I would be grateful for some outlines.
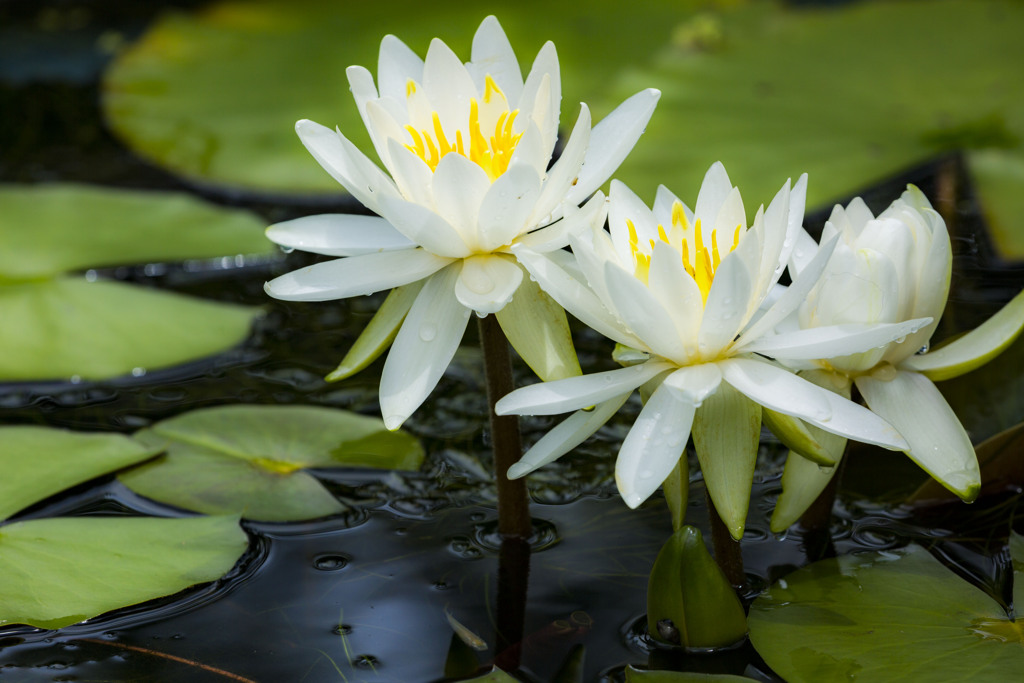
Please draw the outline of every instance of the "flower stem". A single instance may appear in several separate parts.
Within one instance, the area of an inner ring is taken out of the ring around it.
[[[734,540],[716,509],[708,491],[705,488],[705,497],[710,523],[715,560],[727,579],[736,590],[742,590],[746,583],[740,543]]]
[[[508,343],[495,315],[478,318],[479,335],[484,361],[496,484],[497,488],[499,532],[506,538],[512,537],[526,539],[530,537],[532,530],[527,492],[524,479],[510,480],[507,476],[508,468],[521,458],[522,450],[517,416],[498,416],[495,412],[495,404],[500,398],[513,390],[510,352]]]

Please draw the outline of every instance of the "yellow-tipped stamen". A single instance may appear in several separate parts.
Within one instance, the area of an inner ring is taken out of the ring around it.
[[[405,128],[409,133],[412,143],[404,146],[425,162],[433,172],[444,156],[453,152],[469,159],[484,169],[492,183],[506,171],[514,151],[523,133],[514,133],[514,126],[519,110],[504,110],[498,118],[492,135],[488,138],[481,129],[479,105],[476,98],[471,98],[468,125],[469,150],[467,150],[461,129],[455,131],[454,140],[450,141],[436,111],[432,115],[432,130],[418,130],[408,124]],[[485,78],[484,103],[489,105],[498,95],[504,102],[504,94],[489,75]],[[416,92],[417,85],[410,78],[406,87],[407,98]]]

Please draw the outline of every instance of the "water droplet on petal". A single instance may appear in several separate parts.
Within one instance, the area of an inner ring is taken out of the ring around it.
[[[916,354],[921,355],[925,354],[929,351],[930,347],[930,345],[927,341],[916,353]]]
[[[424,323],[419,330],[420,339],[425,342],[430,342],[436,337],[437,329],[435,325],[431,323]]]
[[[900,336],[894,341],[897,343],[902,343],[906,341],[906,336]]]

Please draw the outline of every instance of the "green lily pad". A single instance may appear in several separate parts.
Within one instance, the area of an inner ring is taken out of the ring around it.
[[[219,352],[244,340],[259,309],[199,299],[118,282],[62,277],[56,279],[0,285],[0,380],[25,380],[81,378],[99,379],[170,366]]]
[[[1010,0],[898,0],[848,3],[841,7],[789,8],[770,2],[717,3],[719,9],[692,15],[675,26],[675,39],[651,64],[620,78],[617,96],[643,85],[660,88],[664,94],[645,134],[617,175],[645,197],[660,183],[667,183],[678,193],[695,192],[707,167],[721,159],[752,210],[771,199],[786,178],[809,172],[808,205],[813,206],[843,198],[906,167],[952,149],[969,149],[969,166],[1005,257],[1024,257],[1018,207],[1024,192],[1022,155],[1024,140],[1024,90],[1018,87],[1024,52],[1019,30],[1024,23],[1024,4]]]
[[[1016,681],[1024,667],[1024,632],[992,597],[954,574],[922,548],[914,546],[898,551],[847,556],[821,561],[790,574],[753,602],[748,618],[751,642],[768,664],[789,683],[831,680],[912,681]],[[1015,585],[1024,583],[1020,573],[1014,572]],[[1010,548],[1021,550],[1019,538]]]
[[[749,683],[752,679],[746,677],[728,674],[719,674],[692,672],[678,672],[641,669],[628,665],[625,672],[625,683]]]
[[[60,628],[124,606],[172,594],[196,584],[215,580],[230,570],[247,546],[247,537],[238,525],[237,517],[174,519],[79,517],[24,521],[0,527],[0,574],[5,578],[0,585],[0,624],[20,623],[47,629]]]
[[[112,129],[131,147],[148,159],[192,180],[254,190],[303,193],[338,193],[344,190],[307,154],[294,132],[294,123],[304,117],[341,130],[372,157],[372,148],[348,88],[344,69],[358,63],[375,73],[380,40],[387,34],[397,35],[422,57],[433,37],[438,36],[467,61],[473,33],[487,12],[479,8],[467,13],[465,3],[449,0],[432,3],[425,21],[422,4],[408,0],[340,5],[332,0],[264,0],[257,2],[220,1],[194,13],[165,13],[139,41],[120,54],[104,78],[103,106]],[[525,73],[544,40],[554,40],[559,51],[563,91],[562,128],[568,128],[577,115],[579,100],[591,103],[606,86],[609,74],[636,64],[657,49],[659,38],[652,39],[651,27],[662,27],[660,41],[668,42],[670,25],[680,12],[674,3],[625,4],[606,0],[589,4],[585,14],[574,5],[525,0],[499,17]],[[598,107],[594,112],[602,115],[611,109]],[[543,17],[543,28],[538,31],[537,18]]]
[[[236,512],[250,519],[269,521],[294,521],[336,514],[347,509],[304,469],[309,468],[336,467],[366,467],[413,470],[420,466],[425,453],[417,440],[404,432],[388,432],[380,420],[335,409],[305,406],[225,406],[193,411],[157,424],[134,435],[143,445],[167,448],[165,457],[118,475],[120,480],[137,493],[179,507],[206,513]]]
[[[277,249],[263,235],[264,222],[248,212],[217,207],[183,194],[116,190],[69,184],[30,186],[0,186],[0,281],[36,280],[90,267],[172,261],[240,254],[271,254]]]
[[[75,432],[47,427],[25,426],[0,426],[0,491],[0,521],[33,504],[70,487],[151,457],[158,452],[120,434]]]

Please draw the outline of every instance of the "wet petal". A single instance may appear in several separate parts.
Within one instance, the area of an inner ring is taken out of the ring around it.
[[[644,341],[653,352],[661,356],[682,362],[687,358],[687,353],[673,323],[668,325],[673,319],[658,300],[643,283],[614,263],[605,262],[605,278],[611,303],[615,308],[614,312],[621,318],[635,335]]]
[[[493,15],[485,18],[474,35],[471,54],[471,65],[479,77],[477,85],[479,91],[483,91],[483,76],[490,75],[511,104],[519,101],[523,87],[523,79],[517,58],[498,20]]]
[[[719,388],[722,378],[721,371],[715,363],[707,363],[680,368],[666,377],[664,384],[676,391],[687,401],[699,407],[707,397],[715,393]]]
[[[451,259],[440,257],[421,249],[406,249],[347,257],[316,264],[285,274],[265,284],[266,293],[275,298],[293,301],[322,301],[362,295],[411,283],[429,276],[451,263]]]
[[[655,491],[672,471],[682,454],[688,439],[696,408],[693,404],[685,401],[679,393],[663,384],[651,396],[624,440],[616,461],[615,478],[620,493],[629,507],[636,508]]]
[[[576,122],[561,154],[548,172],[543,184],[543,189],[531,216],[531,223],[539,224],[550,216],[555,218],[562,213],[559,208],[569,189],[577,180],[587,151],[591,133],[591,117],[589,109],[585,104],[581,104],[581,110]]]
[[[556,414],[589,407],[632,391],[648,380],[674,367],[664,362],[649,361],[640,365],[587,375],[531,385],[515,390],[498,401],[495,412],[500,415],[517,414],[543,415]]]
[[[397,429],[423,402],[439,381],[459,346],[471,312],[457,301],[453,290],[461,268],[457,262],[429,279],[416,299],[395,339],[384,366],[380,384],[380,403],[385,426],[390,430]]]
[[[930,319],[925,318],[898,323],[858,324],[843,324],[803,329],[762,337],[743,347],[742,351],[759,353],[777,359],[810,359],[829,358],[860,353],[900,340],[905,340],[907,336],[928,323]]]
[[[346,214],[319,214],[274,224],[267,228],[266,235],[271,241],[286,248],[333,256],[350,256],[385,251],[415,248],[414,244],[381,217]]]
[[[381,97],[390,97],[400,101],[405,101],[407,82],[411,79],[418,83],[423,81],[423,60],[401,40],[393,35],[386,35],[381,42],[378,61],[378,74],[379,88]]]
[[[974,449],[958,418],[932,382],[923,375],[915,372],[898,371],[890,381],[863,375],[854,381],[871,410],[889,421],[904,437],[909,445],[908,456],[948,489],[969,502],[976,497],[980,488],[980,473]]]
[[[520,460],[509,468],[507,476],[511,479],[520,478],[553,461],[575,448],[592,435],[616,413],[631,395],[631,391],[598,404],[592,410],[579,410],[545,434],[540,440],[526,452]]]
[[[535,169],[525,165],[511,167],[492,184],[485,194],[479,210],[479,237],[481,250],[492,251],[511,244],[518,236],[532,227],[526,220],[532,214],[540,192],[541,180]]]
[[[463,305],[479,314],[485,315],[499,311],[511,300],[523,277],[523,270],[511,257],[491,254],[477,254],[464,259],[461,273],[454,287],[455,296]]]
[[[472,252],[460,234],[440,215],[420,204],[396,198],[382,200],[380,204],[380,213],[400,232],[413,242],[438,255],[451,258],[459,258],[467,256]]]
[[[480,240],[478,223],[481,204],[492,184],[486,173],[480,166],[460,154],[452,153],[443,157],[435,169],[433,177],[433,193],[438,213],[442,217],[460,234],[464,243],[474,250],[480,247]]]

